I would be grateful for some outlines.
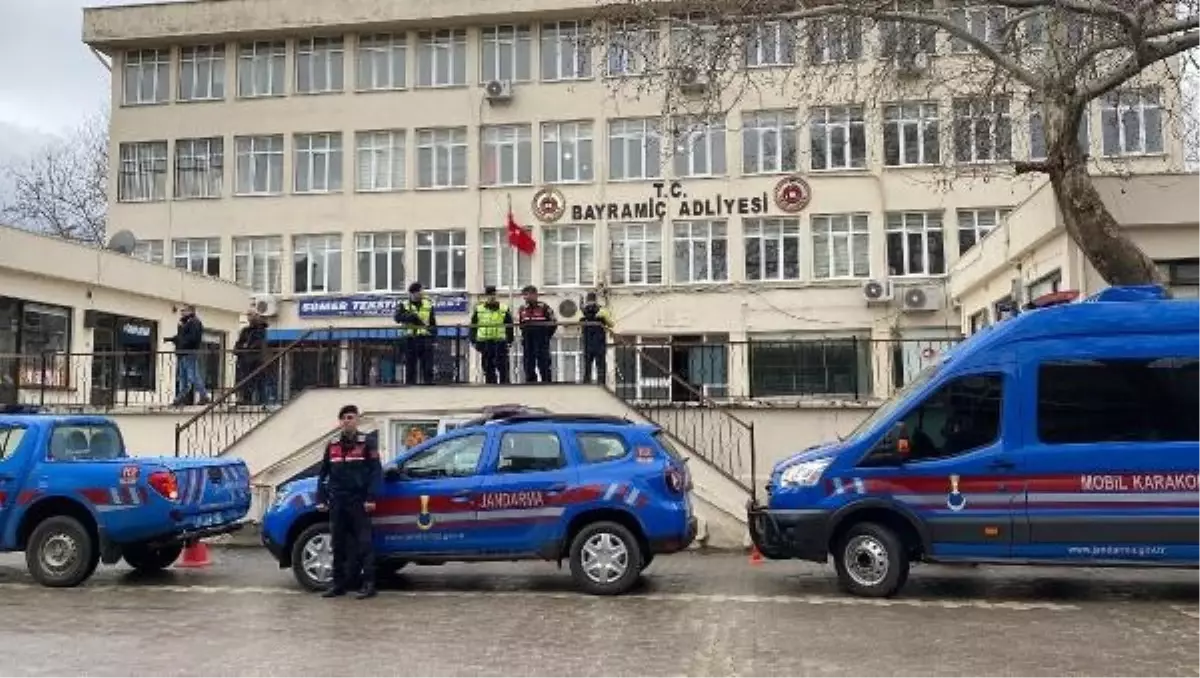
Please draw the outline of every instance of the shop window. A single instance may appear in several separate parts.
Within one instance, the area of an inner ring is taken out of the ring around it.
[[[728,372],[729,348],[727,335],[678,335],[671,337],[627,337],[617,343],[615,351],[617,393],[623,398],[637,400],[665,400],[673,402],[697,401],[704,397],[728,397]]]
[[[214,332],[206,331],[203,336],[201,349],[200,370],[206,386],[209,391],[216,391],[225,388],[226,363],[230,360],[226,352],[226,336],[224,332]]]
[[[68,388],[70,381],[70,360],[69,349],[71,340],[72,312],[69,308],[37,303],[0,296],[0,357],[0,374],[0,385],[12,388],[18,386],[31,387]]]
[[[155,321],[98,312],[94,315],[92,331],[93,355],[91,366],[91,387],[93,391],[92,404],[114,404],[107,398],[119,391],[150,391],[158,388],[158,327]]]
[[[852,337],[839,338],[793,339],[779,340],[754,338],[749,343],[750,396],[755,397],[819,395],[858,395],[871,393],[871,342],[867,339]]]

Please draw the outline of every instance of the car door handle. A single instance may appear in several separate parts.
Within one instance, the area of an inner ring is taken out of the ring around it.
[[[15,479],[15,476],[11,474],[0,474],[0,482],[5,481],[10,481]]]
[[[451,501],[454,503],[465,503],[470,500],[472,491],[468,489],[455,491],[451,497]]]
[[[988,466],[990,469],[999,470],[1013,470],[1016,466],[1014,462],[1002,459],[998,459],[991,462]]]
[[[567,489],[567,483],[557,483],[549,486],[546,490],[547,493],[559,493]]]

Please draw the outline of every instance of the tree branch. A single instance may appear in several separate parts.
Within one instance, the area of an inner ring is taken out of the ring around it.
[[[1169,39],[1155,42],[1147,41],[1144,48],[1130,55],[1121,66],[1104,78],[1078,90],[1083,101],[1089,101],[1099,97],[1115,89],[1144,70],[1149,65],[1194,48],[1200,43],[1200,32],[1193,32]]]

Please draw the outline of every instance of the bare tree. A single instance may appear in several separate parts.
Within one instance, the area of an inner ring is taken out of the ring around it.
[[[1133,284],[1161,280],[1157,267],[1119,227],[1092,182],[1092,171],[1125,173],[1133,167],[1108,157],[1092,159],[1077,141],[1089,104],[1100,99],[1106,104],[1105,149],[1114,141],[1132,156],[1163,153],[1163,134],[1184,133],[1180,86],[1189,50],[1198,44],[1198,0],[828,0],[699,0],[670,4],[654,0],[601,0],[595,23],[613,86],[626,94],[663,96],[664,115],[674,119],[715,115],[771,89],[796,101],[897,103],[949,97],[954,100],[953,159],[940,157],[942,183],[950,173],[969,176],[1043,174],[1049,178],[1068,232],[1098,272],[1111,284]],[[1013,161],[1010,103],[1014,99],[1026,100],[1042,140],[1035,159]],[[1154,121],[1140,124],[1132,119],[1149,108]],[[990,163],[974,163],[979,148]],[[667,41],[657,39],[666,28]]]
[[[24,163],[0,169],[10,175],[13,187],[12,196],[0,209],[0,214],[19,225],[40,232],[70,240],[99,245],[105,244],[106,233],[108,154],[108,116],[106,111],[89,119],[65,138],[34,152]]]

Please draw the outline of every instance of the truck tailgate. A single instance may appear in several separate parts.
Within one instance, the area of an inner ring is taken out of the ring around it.
[[[181,512],[185,515],[210,514],[249,506],[251,496],[250,475],[246,466],[241,460],[203,459],[166,459],[164,464],[174,472],[178,481],[179,505]]]

